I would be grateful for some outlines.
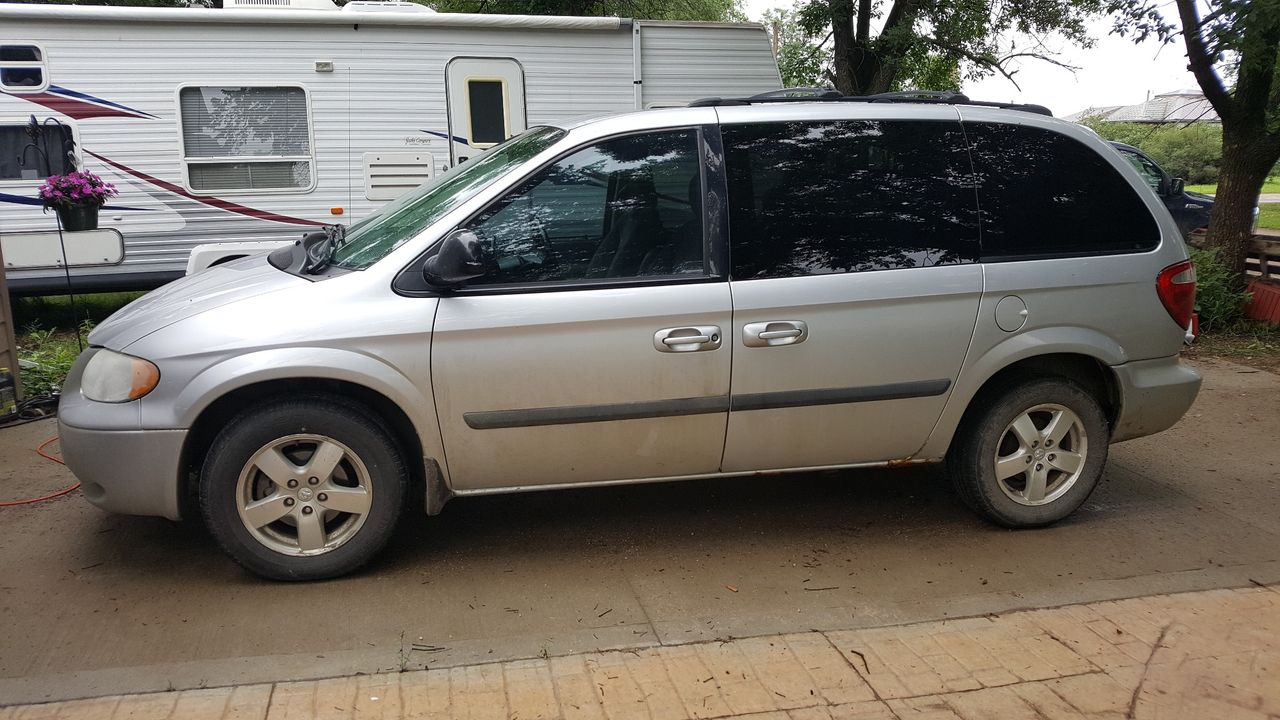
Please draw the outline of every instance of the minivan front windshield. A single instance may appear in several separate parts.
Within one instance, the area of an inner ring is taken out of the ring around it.
[[[343,268],[357,270],[367,268],[412,238],[478,192],[564,137],[565,130],[551,127],[536,127],[493,148],[410,192],[346,230],[345,240],[333,254],[332,264]]]

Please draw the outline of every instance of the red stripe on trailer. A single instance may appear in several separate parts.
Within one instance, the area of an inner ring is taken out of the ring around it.
[[[259,219],[294,225],[315,226],[324,226],[322,222],[288,216],[246,206],[211,196],[198,196],[175,184],[155,177],[129,167],[86,149],[86,153],[118,169],[146,182],[183,197],[215,208]]]

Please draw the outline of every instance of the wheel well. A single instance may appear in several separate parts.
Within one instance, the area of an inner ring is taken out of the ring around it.
[[[1113,371],[1101,361],[1087,355],[1068,353],[1056,353],[1026,358],[1013,363],[994,374],[981,386],[968,405],[961,426],[968,422],[972,413],[989,397],[1014,383],[1029,379],[1050,376],[1062,377],[1074,381],[1088,392],[1099,402],[1107,419],[1109,427],[1114,427],[1121,408],[1121,398],[1117,380]]]
[[[307,378],[276,380],[256,383],[235,389],[220,397],[204,409],[194,422],[183,449],[181,471],[180,511],[184,518],[198,517],[197,499],[199,474],[207,453],[219,431],[235,416],[250,406],[265,404],[279,398],[310,396],[337,397],[362,404],[384,422],[400,449],[410,476],[410,492],[405,500],[422,506],[426,477],[421,443],[414,425],[398,405],[380,393],[355,383],[335,380]]]

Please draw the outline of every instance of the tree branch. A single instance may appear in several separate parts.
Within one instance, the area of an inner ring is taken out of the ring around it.
[[[881,31],[881,37],[900,24],[906,19],[913,20],[918,0],[896,0],[887,17],[884,25]]]
[[[859,0],[857,15],[856,40],[860,43],[864,45],[869,42],[871,13],[872,11],[872,0]]]
[[[998,65],[1002,65],[1010,60],[1021,58],[1030,58],[1042,61],[1050,64],[1070,71],[1074,73],[1080,70],[1080,66],[1076,66],[1057,59],[1049,55],[1033,52],[1012,53],[1002,57],[996,61]]]
[[[1020,86],[1013,77],[1013,73],[1001,66],[1001,59],[990,56],[978,54],[960,46],[945,42],[932,37],[921,36],[920,40],[939,49],[955,54],[983,67],[1000,73],[1020,91]]]
[[[1195,0],[1176,0],[1182,27],[1190,69],[1205,95],[1217,112],[1220,117],[1225,117],[1234,112],[1234,102],[1213,67],[1213,58],[1206,47],[1202,33],[1202,22],[1198,14]]]

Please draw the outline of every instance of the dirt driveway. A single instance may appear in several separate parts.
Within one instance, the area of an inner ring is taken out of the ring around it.
[[[986,525],[958,505],[938,468],[812,474],[457,500],[439,518],[410,517],[381,561],[355,577],[307,585],[274,584],[248,577],[220,554],[199,527],[155,519],[109,516],[74,494],[39,506],[0,510],[0,704],[138,691],[327,676],[794,631],[856,628],[1184,590],[1280,582],[1280,376],[1222,362],[1201,362],[1206,387],[1186,420],[1165,434],[1116,446],[1103,485],[1081,512],[1058,527],[1015,533]],[[47,492],[71,482],[69,474],[31,451],[55,430],[44,422],[0,432],[0,500]]]

